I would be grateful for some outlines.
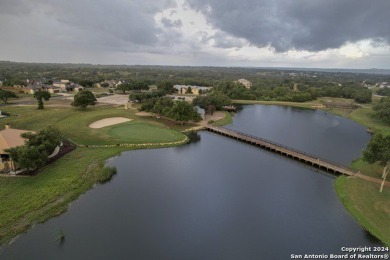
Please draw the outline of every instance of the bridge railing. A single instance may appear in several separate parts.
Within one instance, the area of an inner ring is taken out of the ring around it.
[[[335,162],[334,162],[320,158],[317,156],[301,151],[297,149],[286,146],[260,137],[245,133],[235,130],[227,128],[219,127],[209,127],[209,129],[214,129],[218,131],[225,132],[223,131],[231,132],[235,134],[244,136],[258,140],[272,145],[281,148],[300,154],[308,157],[314,160],[318,160],[325,163],[330,164],[330,165],[345,169],[349,169],[347,167]]]

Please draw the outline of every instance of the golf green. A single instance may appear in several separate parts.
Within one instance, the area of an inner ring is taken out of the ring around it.
[[[174,130],[169,129],[155,126],[145,123],[138,123],[130,122],[132,123],[122,124],[112,127],[109,132],[110,135],[123,141],[123,142],[138,143],[150,143],[173,142],[183,140],[183,134]]]

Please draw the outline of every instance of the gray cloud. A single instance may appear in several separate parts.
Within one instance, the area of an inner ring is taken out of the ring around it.
[[[234,36],[244,38],[256,46],[263,47],[270,45],[277,51],[286,51],[290,49],[316,51],[339,47],[348,42],[355,42],[360,40],[369,39],[379,42],[390,43],[389,13],[390,7],[390,1],[386,0],[314,0],[296,0],[292,1],[282,0],[223,0],[187,0],[191,7],[204,13],[210,24],[219,29]]]
[[[57,22],[58,35],[65,32],[76,41],[83,39],[97,45],[111,42],[106,39],[118,42],[122,41],[129,43],[143,45],[153,45],[157,40],[157,34],[160,32],[155,23],[154,18],[155,14],[166,8],[174,7],[176,4],[174,0],[150,1],[102,0],[90,0],[76,1],[58,0],[54,1],[42,0],[27,1],[25,0],[0,1],[0,18],[8,17],[14,17],[29,18],[32,25],[35,23],[37,13],[47,18],[48,23]],[[12,34],[11,30],[8,34]]]
[[[164,17],[160,19],[162,20],[161,21],[164,26],[164,27],[169,28],[176,28],[174,27],[178,28],[182,26],[182,22],[179,18],[179,20],[171,20],[165,17]]]
[[[175,0],[32,0],[0,0],[0,60],[39,62],[85,62],[107,64],[160,64],[246,66],[286,66],[389,67],[389,35],[388,16],[390,0],[377,0],[369,2],[365,0],[296,0],[292,1],[272,0],[184,0],[190,3],[178,8],[182,1],[177,4]],[[347,41],[355,41],[367,38],[377,39],[372,45],[381,49],[359,59],[348,60],[335,51],[320,57],[313,53],[314,58],[299,55],[292,58],[287,53],[268,53],[265,57],[261,56],[264,51],[249,48],[240,52],[242,46],[248,47],[246,40],[255,46],[266,46],[271,45],[279,51],[283,51],[294,48],[316,51],[340,46]],[[193,12],[182,14],[181,8],[185,10],[196,9],[204,13],[209,23],[213,25],[216,30],[211,30],[203,25],[203,19]]]
[[[202,35],[201,40],[202,43],[210,43],[210,41],[214,41],[213,46],[219,48],[240,48],[244,46],[245,44],[242,40],[229,36],[228,34],[220,31],[217,31],[217,32],[211,35],[208,34],[204,32]]]

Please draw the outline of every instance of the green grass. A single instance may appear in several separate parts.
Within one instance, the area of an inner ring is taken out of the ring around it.
[[[223,126],[229,124],[233,122],[231,113],[230,113],[226,111],[225,112],[225,117],[221,119],[216,121],[213,125],[218,126]]]
[[[153,117],[140,117],[136,115],[137,110],[131,109],[128,110],[106,106],[90,108],[85,110],[80,110],[72,108],[46,108],[43,110],[39,110],[29,107],[6,106],[8,107],[1,108],[6,112],[11,113],[12,117],[0,119],[0,127],[3,128],[6,123],[10,123],[13,128],[32,130],[39,130],[48,126],[56,126],[66,137],[79,144],[88,145],[99,145],[123,143],[140,143],[139,133],[135,136],[135,131],[131,131],[133,135],[120,134],[116,135],[111,134],[111,130],[117,128],[117,125],[97,129],[93,129],[88,127],[91,123],[105,118],[114,117],[124,117],[134,120],[129,123],[120,124],[125,125],[139,124],[145,127],[136,128],[141,131],[148,129],[148,133],[155,132],[153,139],[143,138],[142,142],[156,142],[170,140],[178,141],[186,137],[178,131],[191,127],[191,125],[179,126],[172,122],[168,122],[162,119],[157,119]],[[157,133],[159,131],[159,138],[156,138]]]
[[[377,164],[370,164],[365,161],[361,158],[360,158],[356,160],[351,164],[351,168],[356,171],[359,171],[364,174],[369,176],[381,179],[382,173],[384,168]]]
[[[143,143],[150,142],[148,143],[169,142],[174,142],[182,140],[184,138],[183,134],[169,129],[155,126],[145,123],[130,122],[115,126],[110,128],[109,133],[112,136],[123,142],[129,141],[129,140],[133,143]]]
[[[372,106],[367,106],[367,108],[360,108],[352,112],[349,116],[351,119],[373,130],[382,132],[382,134],[386,135],[390,135],[390,125],[387,124],[383,122],[379,119],[374,116],[374,112],[371,107]]]
[[[373,235],[375,236],[388,246],[390,246],[390,190],[387,186],[381,194],[378,190],[379,186],[375,184],[356,178],[341,176],[335,181],[335,189],[339,197],[346,208],[354,217],[358,222],[361,225]]]

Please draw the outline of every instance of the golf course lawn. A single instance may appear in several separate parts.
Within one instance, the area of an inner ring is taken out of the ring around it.
[[[180,131],[193,126],[192,125],[182,126],[177,125],[173,122],[168,122],[150,117],[140,117],[135,114],[138,110],[130,110],[120,109],[113,107],[98,107],[85,110],[80,110],[72,108],[46,108],[43,110],[39,110],[29,107],[4,106],[2,110],[12,115],[6,118],[1,119],[0,124],[0,128],[4,128],[5,123],[10,123],[12,128],[38,131],[48,126],[54,126],[59,129],[64,136],[77,144],[86,145],[106,145],[111,144],[132,143],[137,144],[142,142],[146,143],[173,142],[183,140],[186,138]],[[89,127],[90,124],[99,120],[113,117],[125,117],[134,121],[105,127],[98,129],[93,129]]]
[[[146,123],[132,122],[112,126],[109,130],[109,133],[113,138],[124,142],[139,143],[143,143],[150,142],[148,143],[169,142],[174,142],[179,141],[183,139],[183,134],[176,131],[172,131],[171,129],[163,128],[152,125]]]

